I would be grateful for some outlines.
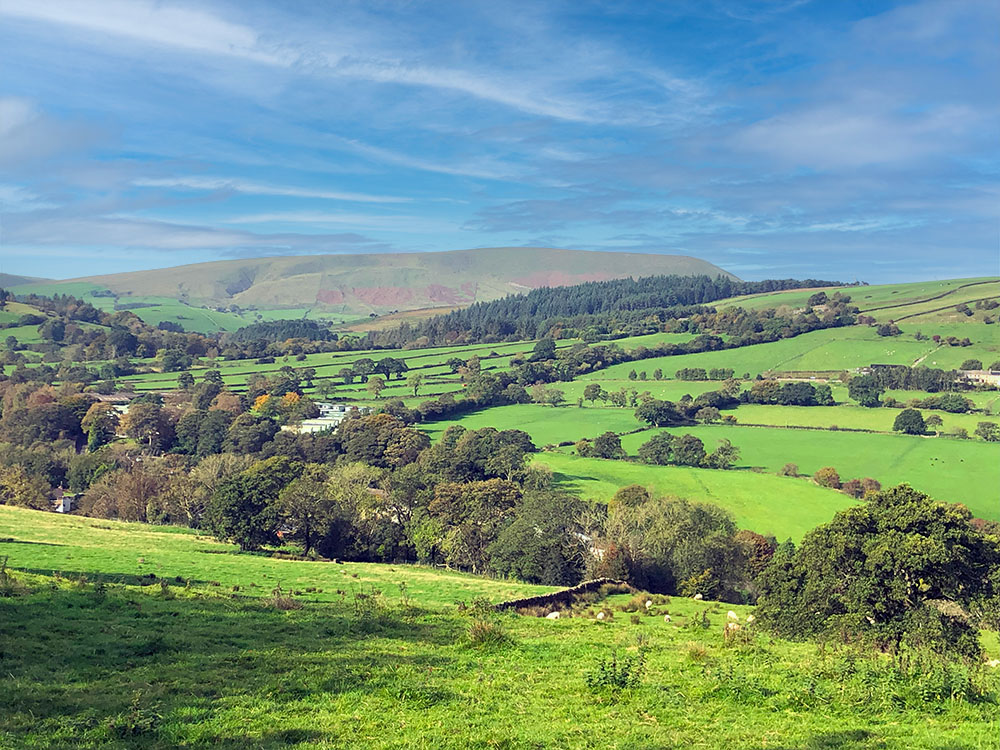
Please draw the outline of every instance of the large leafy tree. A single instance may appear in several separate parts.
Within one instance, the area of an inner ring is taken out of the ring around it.
[[[429,514],[440,522],[444,535],[441,546],[447,560],[451,564],[476,571],[488,569],[489,565],[488,549],[514,517],[514,512],[521,498],[521,488],[515,483],[499,479],[491,479],[462,484],[445,482],[436,486],[435,495],[428,507]]]
[[[283,456],[277,456],[259,462],[237,475],[222,482],[216,489],[210,501],[209,514],[210,524],[219,538],[239,545],[242,550],[251,550],[276,541],[279,517],[278,508],[276,502],[282,490],[301,473],[302,465]]]
[[[862,406],[872,408],[880,406],[881,404],[880,398],[885,389],[876,377],[872,375],[862,375],[852,378],[848,383],[848,391],[850,398],[856,401]]]
[[[899,412],[894,421],[893,430],[914,435],[923,435],[926,431],[926,423],[920,411],[916,409],[908,408]]]
[[[838,512],[832,521],[810,532],[792,554],[778,554],[761,577],[760,615],[777,631],[791,637],[809,637],[829,633],[866,639],[884,648],[897,648],[904,642],[973,656],[979,651],[977,629],[964,610],[985,598],[996,597],[1000,578],[1000,542],[977,531],[970,523],[971,515],[965,506],[936,502],[905,484],[870,495],[870,502]]]
[[[655,435],[638,449],[638,455],[641,460],[646,463],[658,465],[666,465],[671,463],[674,438],[670,433],[663,432]]]
[[[544,491],[527,493],[519,507],[513,521],[500,532],[496,541],[490,545],[489,552],[492,567],[499,573],[513,576],[523,581],[548,585],[572,585],[580,580],[585,549],[580,539],[578,519],[585,507],[580,500],[564,493]]]
[[[669,401],[652,399],[638,406],[635,412],[636,418],[656,427],[661,427],[687,423],[687,419],[677,408],[675,404]]]

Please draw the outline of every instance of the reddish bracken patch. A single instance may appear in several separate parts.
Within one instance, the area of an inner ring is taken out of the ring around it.
[[[345,302],[346,298],[343,292],[338,289],[322,289],[317,292],[316,299],[317,302],[325,304],[340,304]]]
[[[413,290],[402,287],[373,287],[361,288],[355,287],[351,290],[355,297],[368,304],[389,307],[393,307],[405,304],[413,298]]]
[[[531,288],[563,286],[569,286],[591,281],[602,281],[617,278],[614,274],[607,272],[596,272],[575,274],[556,270],[550,271],[539,271],[514,279],[514,282]]]

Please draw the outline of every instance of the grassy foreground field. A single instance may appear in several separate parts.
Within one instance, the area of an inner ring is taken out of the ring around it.
[[[471,620],[447,601],[457,592],[498,597],[533,588],[428,570],[442,583],[408,591],[405,604],[394,585],[409,569],[367,565],[344,567],[386,587],[373,606],[357,608],[352,597],[303,593],[299,609],[282,610],[273,606],[269,588],[233,591],[207,581],[234,575],[245,583],[279,569],[286,581],[339,582],[341,565],[195,552],[222,545],[176,530],[58,517],[0,506],[0,555],[9,555],[16,595],[0,599],[0,666],[5,680],[0,696],[0,748],[300,748],[713,748],[995,748],[999,673],[984,666],[922,664],[907,668],[831,645],[795,644],[771,638],[748,624],[740,641],[727,645],[721,635],[728,608],[744,620],[750,608],[657,597],[650,616],[630,615],[620,609],[627,595],[603,601],[613,619],[599,624],[591,604],[558,621],[512,615],[499,618],[511,641],[492,648],[474,647],[466,635]],[[611,653],[634,657],[641,647],[646,661],[636,688],[589,690],[586,680]],[[62,577],[38,574],[53,562],[54,549],[76,572]],[[992,657],[998,651],[995,638],[984,641]],[[131,578],[155,570],[158,578]]]

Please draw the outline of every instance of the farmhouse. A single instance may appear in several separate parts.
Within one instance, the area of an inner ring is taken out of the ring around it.
[[[73,493],[58,487],[55,491],[55,499],[53,502],[53,508],[55,512],[62,513],[71,513],[76,507],[79,499],[83,493]]]
[[[371,409],[367,407],[359,407],[355,405],[324,403],[320,402],[316,404],[319,411],[319,416],[315,418],[302,420],[298,425],[284,425],[282,430],[300,433],[316,433],[331,430],[337,427],[340,423],[354,412],[362,415],[370,413]]]
[[[996,370],[966,370],[961,372],[967,380],[977,383],[1000,387],[1000,371]]]

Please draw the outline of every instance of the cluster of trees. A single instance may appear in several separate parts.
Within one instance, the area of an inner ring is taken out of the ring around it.
[[[871,368],[870,373],[853,378],[849,383],[864,378],[863,384],[867,390],[871,386],[876,386],[881,392],[892,389],[899,390],[919,390],[931,392],[966,390],[972,386],[958,371],[949,371],[921,366],[911,367],[904,365],[880,365]]]
[[[378,346],[439,345],[458,343],[527,340],[556,335],[563,338],[579,337],[588,342],[656,332],[698,314],[713,314],[707,303],[739,294],[763,292],[828,284],[817,280],[792,280],[753,282],[738,282],[719,277],[715,279],[705,276],[656,276],[640,279],[626,279],[587,283],[573,286],[536,289],[524,295],[512,295],[499,300],[477,303],[469,307],[416,324],[405,323],[396,329],[371,334],[370,341]]]
[[[795,381],[780,383],[773,380],[760,380],[753,383],[749,389],[740,393],[739,399],[741,403],[810,406],[829,406],[834,405],[831,387],[826,384],[815,385],[811,383],[802,381]]]
[[[695,398],[685,395],[679,402],[674,402],[652,398],[645,394],[640,398],[641,402],[635,412],[636,418],[653,427],[664,427],[691,424],[695,419],[710,422],[720,418],[720,410],[734,408],[740,403],[734,394],[739,390],[736,381],[728,381],[722,390],[704,392]]]
[[[775,540],[747,530],[739,530],[728,513],[714,505],[672,498],[654,496],[643,487],[634,485],[621,489],[606,507],[598,506],[584,522],[591,552],[586,568],[588,576],[623,579],[652,592],[691,596],[695,595],[732,602],[753,602],[757,595],[756,579],[768,565],[778,546]]]
[[[967,413],[973,410],[975,407],[974,403],[969,399],[956,393],[946,393],[940,395],[930,396],[923,399],[913,399],[909,401],[908,405],[914,408],[934,409],[951,413]]]
[[[712,368],[707,370],[704,368],[681,368],[676,371],[675,375],[676,379],[688,381],[727,380],[734,378],[734,370],[731,368]]]
[[[323,325],[315,321],[302,319],[291,319],[259,322],[243,327],[232,333],[224,334],[222,343],[230,343],[240,345],[253,342],[274,343],[295,339],[310,341],[336,341],[338,336],[330,331],[328,325]]]
[[[703,441],[694,435],[688,434],[676,435],[662,432],[655,435],[638,449],[638,458],[645,463],[657,465],[678,465],[722,469],[730,469],[740,458],[740,450],[727,439],[720,440],[717,448],[711,453],[707,453]]]

